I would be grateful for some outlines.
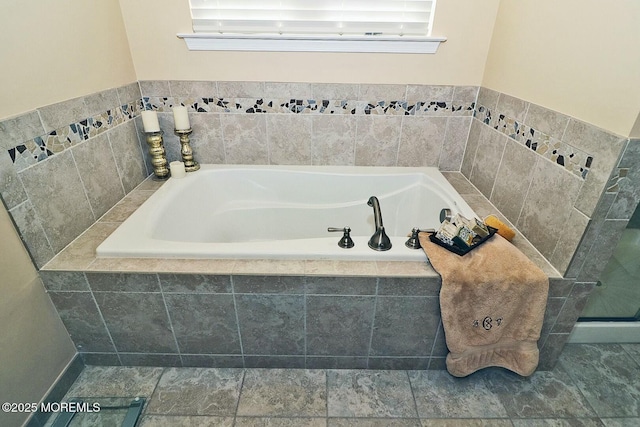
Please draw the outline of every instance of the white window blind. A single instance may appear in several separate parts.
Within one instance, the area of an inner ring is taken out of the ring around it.
[[[447,38],[431,36],[436,0],[189,0],[194,34],[177,34],[184,40],[190,50],[275,51],[369,52],[400,53],[436,53],[439,44]]]
[[[435,0],[202,0],[190,0],[194,33],[246,34],[333,35],[430,36]]]

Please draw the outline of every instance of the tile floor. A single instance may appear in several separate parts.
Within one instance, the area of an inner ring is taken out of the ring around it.
[[[557,366],[553,371],[537,372],[529,378],[523,378],[499,368],[485,369],[462,379],[454,378],[444,371],[309,370],[295,369],[238,369],[127,367],[87,367],[69,391],[67,397],[84,397],[86,402],[102,396],[123,397],[144,396],[149,398],[140,425],[144,427],[155,426],[286,426],[299,427],[418,426],[640,426],[640,344],[574,344],[566,347]],[[94,419],[86,425],[110,425],[106,420],[98,421]]]

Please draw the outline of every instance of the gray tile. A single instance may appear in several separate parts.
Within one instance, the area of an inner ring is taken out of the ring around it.
[[[215,81],[184,81],[173,80],[169,82],[172,97],[210,98],[217,97],[218,93],[217,89],[217,85]]]
[[[373,370],[424,370],[428,369],[431,359],[428,357],[369,357],[367,368]]]
[[[540,348],[538,370],[543,371],[547,371],[552,370],[556,367],[558,359],[568,340],[570,334],[558,334],[550,333]]]
[[[545,419],[537,419],[519,420],[517,419],[513,420],[513,427],[579,427],[598,427],[606,425],[598,418],[571,418],[567,419],[557,418],[549,418]]]
[[[304,296],[253,295],[236,295],[237,312],[244,353],[255,355],[304,355],[305,351],[304,320]]]
[[[530,167],[535,164],[537,159],[537,154],[526,147],[508,138],[505,146],[505,150],[498,170],[490,200],[500,211],[505,216],[513,223],[517,222],[531,182],[534,168]]]
[[[94,273],[86,272],[87,280],[92,290],[96,292],[112,291],[129,292],[159,292],[160,290],[158,283],[158,279],[156,274],[120,273]]]
[[[416,419],[400,419],[378,418],[329,418],[327,421],[327,427],[421,427],[420,421]]]
[[[404,100],[407,88],[407,86],[398,84],[360,84],[359,100],[372,102],[384,100],[389,101],[395,101]],[[416,86],[417,89],[419,86]]]
[[[68,392],[66,396],[73,397],[149,397],[153,392],[163,371],[163,368],[154,367],[114,367],[90,366],[85,368],[81,375]]]
[[[41,270],[39,273],[45,288],[49,291],[90,291],[87,281],[83,272],[68,271],[51,271]]]
[[[115,352],[114,348],[104,323],[92,296],[90,292],[54,292],[52,291],[48,293],[74,344],[80,351],[99,352]]]
[[[241,396],[237,412],[238,416],[263,416],[267,415],[290,416],[325,416],[327,403],[326,390],[326,372],[321,370],[246,369]]]
[[[400,137],[400,145],[397,151],[397,162],[398,166],[426,166],[437,167],[439,163],[447,130],[448,117],[426,117],[404,116],[402,119],[402,129]]]
[[[359,84],[331,83],[312,83],[311,86],[313,99],[318,100],[354,100],[358,99]]]
[[[532,103],[529,106],[524,122],[529,126],[539,131],[556,139],[561,140],[569,121],[569,116],[557,112]]]
[[[640,418],[602,418],[602,421],[606,427],[637,427],[640,423]]]
[[[54,252],[58,252],[88,228],[95,220],[85,193],[81,180],[70,152],[66,151],[21,172],[20,174],[27,193],[38,215],[44,222],[43,226]]]
[[[170,368],[165,370],[146,409],[146,414],[205,415],[234,416],[237,406],[244,372],[240,369],[190,368]]]
[[[133,119],[121,125],[109,130],[106,134],[108,138],[115,157],[118,173],[125,192],[129,193],[147,177],[147,171],[144,161],[144,156],[142,150],[147,151],[147,147],[146,140],[143,140],[141,145]]]
[[[355,297],[307,296],[307,319],[306,323],[307,343],[307,354],[319,356],[323,355],[340,356],[360,356],[367,355],[371,334],[375,297]]]
[[[165,298],[178,344],[182,353],[195,354],[239,354],[241,350],[233,298],[231,295],[209,294],[166,294]]]
[[[21,182],[20,181],[16,170],[7,151],[3,149],[0,149],[0,194],[9,210],[28,199]]]
[[[224,147],[221,123],[219,114],[213,114],[199,113],[190,115],[190,119],[193,132],[190,136],[190,143],[193,151],[194,159],[201,164],[225,164],[225,158]]]
[[[639,364],[640,364],[640,344],[621,344],[621,345],[626,352]]]
[[[589,218],[574,208],[571,212],[565,224],[564,232],[560,236],[553,252],[549,260],[562,274],[566,272],[585,232],[589,223]]]
[[[64,101],[54,104],[38,108],[41,119],[47,133],[70,124],[75,123],[90,117],[88,110],[84,101],[84,98],[80,97]]]
[[[574,385],[569,376],[565,371],[557,369],[553,371],[538,371],[529,377],[524,378],[509,371],[495,368],[478,373],[484,376],[488,389],[497,396],[511,418],[537,418],[594,417],[594,413],[576,385]],[[554,399],[549,399],[548,395],[553,395]]]
[[[327,372],[328,406],[328,417],[360,417],[417,418],[417,413],[407,373],[403,371],[368,371],[346,370],[332,370]]]
[[[317,418],[301,417],[293,418],[271,417],[237,417],[235,425],[237,427],[326,427],[326,418]]]
[[[88,117],[94,116],[116,108],[120,105],[117,90],[115,88],[90,94],[84,97],[84,101],[87,109]]]
[[[377,298],[374,324],[371,345],[370,356],[430,356],[433,343],[440,319],[440,314],[438,298],[434,297],[381,297]],[[411,313],[410,317],[407,313]]]
[[[470,103],[472,102],[476,102],[479,90],[479,86],[454,86],[453,101],[456,102],[466,102]]]
[[[583,394],[600,417],[608,417],[623,416],[636,417],[640,416],[640,366],[617,344],[595,345],[570,345],[566,346],[560,358],[561,363],[567,370]]]
[[[44,135],[45,131],[37,111],[31,111],[17,116],[1,120],[0,123],[0,148],[3,151],[7,150],[38,136]]]
[[[523,122],[529,105],[529,103],[520,99],[514,97],[500,92],[496,108],[496,112],[504,115],[510,118],[512,118],[521,123]]]
[[[482,131],[485,126],[478,120],[472,120],[468,138],[467,140],[460,170],[465,177],[469,178],[471,175],[475,159],[480,142]]]
[[[44,225],[41,218],[39,217],[29,200],[17,206],[10,211],[12,218],[16,225],[22,240],[25,244],[31,256],[38,267],[41,267],[54,257],[55,253],[50,244],[44,229]]]
[[[547,301],[546,309],[544,315],[543,324],[541,332],[541,337],[538,343],[543,343],[545,339],[545,335],[549,333],[555,324],[558,317],[567,299],[568,298],[564,298],[550,297]]]
[[[578,276],[578,281],[585,282],[597,281],[606,266],[628,223],[626,220],[605,220],[601,225],[590,249],[585,259],[585,263]]]
[[[341,277],[337,276],[333,277],[311,276],[306,276],[306,294],[313,294],[351,295],[375,295],[377,280],[375,277]]]
[[[508,138],[504,135],[485,125],[481,131],[476,155],[473,164],[473,168],[469,180],[488,198],[490,198],[504,149]]]
[[[564,231],[565,225],[571,214],[573,204],[577,197],[583,181],[575,175],[540,157],[533,168],[532,182],[523,206],[522,212],[516,225],[518,229],[540,252],[543,256],[550,258],[560,236]]]
[[[478,96],[477,104],[482,105],[491,110],[495,110],[497,106],[498,100],[500,93],[491,89],[484,87],[480,87],[479,91]]]
[[[457,87],[445,85],[408,85],[406,99],[408,103],[414,103],[419,101],[426,102],[436,101],[437,102],[450,102],[454,97],[454,92]]]
[[[120,105],[122,105],[140,100],[141,99],[141,95],[139,83],[136,80],[135,82],[116,88]]]
[[[471,194],[480,195],[480,193],[461,172],[454,172],[440,171],[443,175],[459,194],[463,195],[467,194]]]
[[[558,316],[556,323],[552,331],[554,333],[571,333],[576,321],[585,307],[589,296],[593,290],[595,283],[582,283],[576,282],[570,294],[567,298],[565,303],[561,311]]]
[[[350,115],[344,116],[319,115],[312,118],[313,133],[311,149],[313,165],[354,165],[355,160],[354,156],[355,150],[356,124],[356,119]]]
[[[266,123],[264,115],[242,115],[230,114],[221,116],[221,123],[224,137],[225,159],[227,164],[268,164],[268,149],[266,131]]]
[[[170,96],[170,85],[169,81],[161,80],[150,80],[146,81],[139,81],[141,92],[143,97],[158,96],[166,97]]]
[[[265,98],[296,99],[311,99],[312,93],[310,83],[294,82],[264,82],[265,92]]]
[[[415,397],[418,413],[421,418],[507,418],[507,413],[498,396],[489,390],[482,376],[473,375],[463,378],[455,378],[445,371],[414,371],[409,373],[412,389]]]
[[[265,356],[257,355],[243,355],[245,368],[266,368],[301,369],[305,368],[305,356],[281,356],[263,355]]]
[[[99,292],[94,295],[118,351],[125,352],[154,353],[178,353],[170,325],[162,295],[158,293],[131,293]]]
[[[141,418],[140,427],[232,427],[234,422],[234,417],[199,416],[173,416],[151,415],[146,415]]]
[[[321,357],[306,356],[306,369],[367,369],[367,357],[352,357],[348,356],[344,357]]]
[[[117,353],[79,353],[85,366],[121,366],[121,363]]]
[[[257,293],[280,294],[304,294],[304,282],[305,278],[302,276],[266,276],[244,275],[234,275],[232,278],[233,282],[233,286],[235,293]]]
[[[232,293],[230,276],[226,275],[211,275],[189,274],[158,274],[163,292],[168,293]]]
[[[355,164],[362,166],[395,166],[397,161],[398,151],[400,140],[402,117],[388,116],[384,115],[380,116],[370,115],[368,116],[357,116],[356,121],[357,130],[355,141],[356,146],[355,151]]]
[[[311,157],[312,118],[306,115],[290,114],[271,114],[266,117],[267,132],[269,151],[269,164],[278,165],[311,165]]]
[[[422,419],[422,427],[512,427],[512,422],[508,419]]]
[[[217,81],[218,89],[218,96],[222,98],[254,98],[258,99],[265,97],[265,86],[264,82],[254,82],[232,81]]]
[[[459,171],[461,167],[472,121],[472,117],[448,117],[446,131],[438,166],[439,170],[450,171]]]

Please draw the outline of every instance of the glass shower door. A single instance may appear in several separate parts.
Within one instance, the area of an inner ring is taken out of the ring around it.
[[[640,207],[637,207],[621,239],[590,297],[580,320],[628,321],[633,320],[640,320]]]

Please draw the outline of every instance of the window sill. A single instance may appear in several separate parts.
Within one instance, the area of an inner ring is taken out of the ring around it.
[[[420,37],[398,36],[393,37],[371,36],[309,36],[287,35],[229,35],[206,33],[183,34],[176,35],[185,41],[189,50],[200,51],[263,51],[286,52],[344,52],[367,53],[396,53],[435,54],[441,42],[447,41],[445,37]]]

